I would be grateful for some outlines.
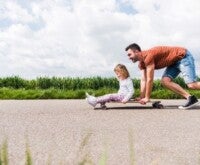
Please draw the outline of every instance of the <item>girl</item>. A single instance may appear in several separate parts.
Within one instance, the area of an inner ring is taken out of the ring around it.
[[[120,87],[117,93],[102,95],[104,96],[96,97],[92,96],[87,93],[86,94],[86,99],[88,103],[94,107],[99,103],[101,104],[101,107],[105,106],[105,103],[108,102],[112,101],[126,103],[132,97],[134,92],[133,83],[131,79],[128,71],[124,64],[118,64],[114,69],[114,71],[119,82],[119,85]]]

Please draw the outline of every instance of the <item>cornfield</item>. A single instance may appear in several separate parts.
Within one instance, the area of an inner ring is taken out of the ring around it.
[[[118,82],[116,78],[103,78],[99,77],[85,78],[69,78],[51,77],[53,78],[45,77],[40,77],[33,80],[29,80],[23,79],[17,76],[13,76],[13,77],[0,78],[0,88],[7,87],[5,88],[19,89],[23,88],[24,89],[47,89],[51,88],[64,90],[68,90],[87,89],[92,89],[96,90],[102,88],[108,87],[109,88],[118,88]]]
[[[58,77],[51,77],[53,78],[47,77],[39,77],[35,79],[31,80],[29,80],[23,79],[18,76],[12,76],[14,77],[10,77],[0,78],[0,88],[6,87],[4,88],[21,89],[47,89],[51,88],[63,90],[71,90],[90,89],[97,90],[103,88],[105,88],[118,89],[119,85],[118,81],[117,79],[113,77],[109,78],[96,77],[84,78],[78,78],[62,77],[64,78]],[[154,80],[153,90],[159,90],[163,88],[160,82],[160,80]],[[175,79],[175,83],[176,82],[184,88],[186,88],[186,84],[184,82],[182,78],[179,77]],[[133,79],[134,86],[135,90],[140,88],[140,80],[138,79]],[[200,78],[197,79],[200,80]]]
[[[113,77],[109,78],[95,77],[86,78],[56,77],[40,77],[31,80],[23,79],[17,76],[10,77],[0,78],[0,99],[81,99],[85,98],[85,92],[89,92],[91,94],[96,96],[100,96],[105,94],[118,92],[117,91],[119,87],[119,83],[117,79]],[[178,99],[182,97],[162,87],[160,80],[154,80],[153,88],[151,98],[160,99]],[[140,79],[132,79],[134,86],[135,92],[133,98],[140,96],[139,88],[140,90]],[[187,88],[182,78],[178,77],[175,81],[184,88]],[[189,90],[190,93],[200,97],[200,93],[199,90]]]

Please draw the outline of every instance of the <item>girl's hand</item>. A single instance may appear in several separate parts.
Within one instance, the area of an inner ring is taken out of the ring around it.
[[[125,104],[128,102],[123,100],[121,101],[124,105]]]

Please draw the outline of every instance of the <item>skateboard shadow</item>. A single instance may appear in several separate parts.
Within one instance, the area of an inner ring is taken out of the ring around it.
[[[179,109],[178,109],[178,105],[165,105],[163,109],[155,108],[154,108],[151,106],[128,106],[118,107],[120,106],[116,107],[106,107],[108,108],[104,111],[109,110],[181,110]],[[196,106],[190,109],[187,110],[200,110],[200,106]],[[97,107],[93,110],[105,110],[99,107]]]
[[[190,109],[188,110],[200,110],[200,106],[196,106]]]
[[[177,105],[167,105],[169,106],[164,106],[164,109],[178,109],[179,106]],[[200,110],[200,106],[196,106],[189,109],[185,109],[188,110]],[[181,110],[180,108],[179,110]]]

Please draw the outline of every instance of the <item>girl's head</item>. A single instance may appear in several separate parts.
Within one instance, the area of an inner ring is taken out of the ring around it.
[[[129,77],[130,77],[129,73],[125,65],[121,64],[118,64],[114,69],[114,71],[119,79],[125,79]]]

